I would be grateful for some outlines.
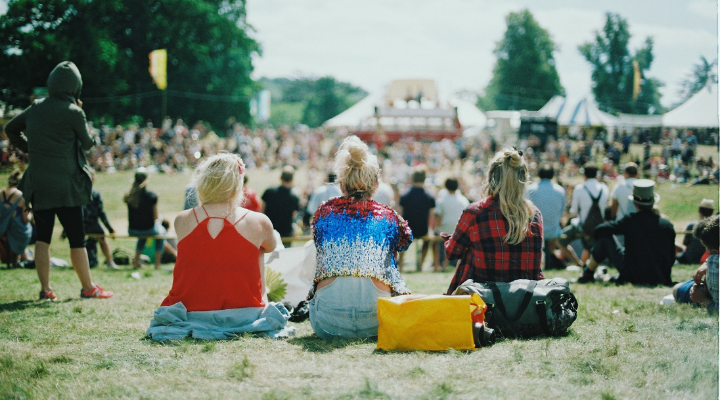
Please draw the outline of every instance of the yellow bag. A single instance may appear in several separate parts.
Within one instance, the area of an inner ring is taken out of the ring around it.
[[[438,351],[445,351],[449,349],[464,350],[476,349],[473,337],[473,322],[482,322],[486,306],[482,299],[476,294],[470,295],[407,295],[392,297],[378,298],[378,317],[379,323],[377,349],[407,351],[415,350]]]

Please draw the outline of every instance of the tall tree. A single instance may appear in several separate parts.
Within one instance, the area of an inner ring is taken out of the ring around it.
[[[564,94],[555,66],[554,53],[556,47],[548,32],[539,25],[528,10],[511,13],[506,17],[507,29],[502,40],[497,43],[494,53],[497,59],[493,72],[493,76],[485,91],[485,97],[481,98],[479,104],[482,108],[489,109],[536,110],[542,107],[553,95]]]
[[[302,123],[306,124],[312,127],[320,126],[324,122],[337,115],[348,107],[348,103],[347,98],[339,93],[338,84],[334,78],[330,77],[323,77],[314,82],[312,93],[308,99],[303,112]]]
[[[84,78],[85,108],[91,118],[107,114],[120,118],[135,115],[160,121],[160,93],[154,86],[148,72],[148,52],[160,48],[168,49],[168,114],[193,120],[202,119],[221,125],[229,115],[249,122],[249,100],[256,88],[250,77],[252,55],[259,52],[259,46],[246,32],[251,29],[245,22],[245,0],[10,0],[7,15],[0,16],[0,88],[11,103],[21,106],[27,104],[27,95],[33,87],[43,87],[49,71],[60,61],[71,60],[77,64]]]
[[[653,59],[653,41],[650,37],[646,39],[642,47],[632,56],[628,48],[628,44],[631,37],[627,21],[618,14],[607,13],[605,25],[601,31],[596,31],[594,41],[579,45],[579,51],[592,66],[593,92],[600,108],[608,112],[617,112],[647,114],[658,113],[662,111],[659,89],[664,84],[657,79],[646,77],[644,73],[650,69]],[[638,93],[634,88],[637,74],[632,62],[637,63],[640,81],[640,89]]]
[[[681,104],[698,92],[710,83],[718,83],[718,75],[717,71],[718,61],[717,59],[710,63],[704,56],[700,56],[700,62],[694,65],[691,73],[682,81],[679,93],[681,99],[679,104]]]

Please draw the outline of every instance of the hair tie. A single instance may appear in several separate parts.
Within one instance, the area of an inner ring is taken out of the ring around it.
[[[245,172],[245,166],[242,160],[238,159],[238,169],[240,174],[243,175]]]

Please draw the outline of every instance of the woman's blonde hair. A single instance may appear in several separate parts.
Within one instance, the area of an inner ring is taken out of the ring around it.
[[[340,146],[335,157],[335,168],[339,184],[348,196],[362,200],[367,200],[371,198],[377,187],[380,169],[376,156],[369,153],[368,146],[364,143],[356,136],[353,135],[346,138]]]
[[[534,212],[531,203],[524,198],[525,189],[528,179],[527,165],[520,152],[516,148],[499,151],[491,160],[486,183],[483,192],[484,196],[497,198],[501,212],[508,222],[507,235],[502,239],[508,244],[518,244],[526,238],[528,229],[528,224],[533,217]]]
[[[242,200],[243,177],[245,172],[245,167],[243,161],[238,155],[230,153],[222,153],[210,157],[206,159],[196,168],[193,180],[197,188],[198,198],[201,204],[230,202],[238,205]]]

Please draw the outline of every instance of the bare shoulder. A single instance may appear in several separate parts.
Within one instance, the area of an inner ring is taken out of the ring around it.
[[[254,225],[258,229],[264,232],[273,230],[272,222],[270,220],[265,214],[248,210],[245,218],[244,216],[245,221]]]
[[[194,229],[197,224],[197,222],[192,209],[188,209],[181,212],[175,217],[174,225],[177,236],[179,240],[188,234]]]

